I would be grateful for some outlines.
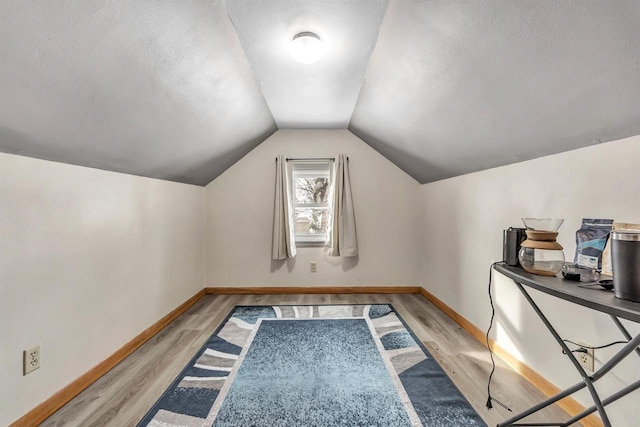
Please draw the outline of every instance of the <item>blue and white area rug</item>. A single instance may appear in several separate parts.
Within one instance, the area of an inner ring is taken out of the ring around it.
[[[482,426],[486,425],[391,306],[382,305],[261,306],[237,306],[143,419],[139,426],[397,426]]]

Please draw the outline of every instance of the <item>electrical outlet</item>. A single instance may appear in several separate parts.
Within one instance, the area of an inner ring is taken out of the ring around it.
[[[576,352],[577,359],[580,364],[586,371],[590,372],[594,372],[594,349],[583,347],[588,345],[580,342],[581,347],[579,349],[587,352]]]
[[[315,262],[310,262],[310,272],[312,273],[316,273],[317,271],[317,263]]]
[[[23,375],[26,375],[39,368],[40,366],[41,356],[40,345],[31,348],[23,351]]]

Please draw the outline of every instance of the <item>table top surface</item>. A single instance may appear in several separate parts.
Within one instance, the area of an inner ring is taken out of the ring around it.
[[[633,302],[616,298],[613,291],[609,291],[595,287],[591,288],[579,287],[580,282],[567,281],[559,277],[534,275],[527,272],[520,267],[514,267],[502,264],[496,264],[495,269],[506,276],[521,284],[573,303],[635,322],[640,323],[640,303]]]

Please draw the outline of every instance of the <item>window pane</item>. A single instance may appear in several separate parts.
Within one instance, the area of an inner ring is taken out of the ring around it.
[[[324,204],[328,203],[329,181],[326,177],[309,178],[295,177],[295,192],[296,204],[314,203],[319,204]]]
[[[328,215],[329,213],[327,208],[299,208],[295,208],[295,234],[322,234],[326,233],[328,221]]]

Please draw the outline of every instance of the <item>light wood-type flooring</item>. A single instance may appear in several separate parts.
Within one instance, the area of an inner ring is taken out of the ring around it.
[[[485,407],[487,379],[491,366],[487,349],[473,338],[436,307],[419,294],[388,295],[332,295],[207,295],[109,372],[50,417],[41,425],[48,426],[132,426],[138,422],[217,327],[235,305],[342,304],[391,303],[488,425],[493,426],[509,417],[511,413],[497,406],[489,412]],[[517,413],[544,399],[543,394],[496,357],[497,366],[492,391],[495,397],[509,406]],[[561,408],[554,406],[531,418],[527,421],[550,422],[569,418]]]

